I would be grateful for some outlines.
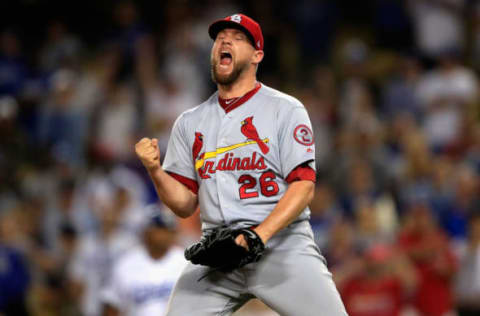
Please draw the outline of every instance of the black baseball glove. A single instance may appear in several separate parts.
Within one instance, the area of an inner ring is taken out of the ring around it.
[[[185,258],[195,264],[205,265],[225,272],[229,272],[242,267],[249,263],[259,261],[265,249],[265,246],[261,239],[255,231],[247,228],[239,229],[221,228],[217,228],[206,234],[202,238],[199,242],[192,245],[185,250]],[[236,244],[235,239],[239,234],[243,235],[248,245],[248,250],[243,247]]]

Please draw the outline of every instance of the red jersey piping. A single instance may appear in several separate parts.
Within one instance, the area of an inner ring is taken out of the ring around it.
[[[254,88],[241,97],[226,99],[221,98],[219,95],[218,100],[218,101],[220,105],[225,111],[227,113],[238,107],[248,101],[252,96],[256,94],[261,87],[261,83],[257,82]]]

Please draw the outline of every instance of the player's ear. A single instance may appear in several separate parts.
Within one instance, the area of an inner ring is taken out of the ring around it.
[[[262,50],[255,50],[255,51],[252,58],[252,63],[258,65],[263,59],[264,55],[264,51]]]

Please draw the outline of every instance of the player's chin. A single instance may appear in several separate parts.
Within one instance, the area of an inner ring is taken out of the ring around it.
[[[215,82],[219,84],[229,84],[232,82],[233,72],[233,68],[229,70],[225,69],[219,70],[217,67],[212,73],[212,77],[214,81]]]

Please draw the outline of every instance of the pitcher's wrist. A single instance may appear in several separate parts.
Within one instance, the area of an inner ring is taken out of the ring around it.
[[[162,169],[162,166],[159,164],[157,165],[146,167],[146,168],[149,174],[154,174],[158,172],[158,171]]]

